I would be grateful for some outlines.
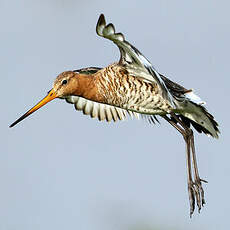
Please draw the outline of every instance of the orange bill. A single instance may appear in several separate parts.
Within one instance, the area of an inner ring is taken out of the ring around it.
[[[43,106],[50,101],[56,98],[57,96],[57,95],[54,91],[53,89],[49,91],[48,95],[32,108],[23,115],[13,123],[9,126],[10,128],[14,126],[21,121],[37,110]]]

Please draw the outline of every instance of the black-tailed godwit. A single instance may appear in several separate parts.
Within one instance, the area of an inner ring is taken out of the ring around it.
[[[196,202],[199,212],[205,203],[204,194],[201,182],[207,182],[199,177],[195,152],[194,137],[191,125],[200,133],[204,133],[215,138],[218,138],[219,131],[217,123],[211,114],[207,112],[204,106],[204,102],[196,95],[192,91],[185,88],[174,82],[157,72],[150,62],[133,46],[127,41],[122,33],[116,33],[113,24],[106,24],[104,15],[101,15],[96,26],[96,31],[98,35],[112,41],[118,46],[121,55],[119,62],[110,65],[104,68],[89,67],[77,70],[62,72],[55,80],[53,86],[46,97],[12,124],[9,126],[12,127],[48,102],[56,98],[64,99],[68,102],[74,104],[75,108],[92,117],[101,120],[112,121],[123,120],[127,114],[137,117],[141,114],[153,122],[157,121],[156,114],[167,121],[182,134],[186,144],[188,190],[190,205],[190,216],[193,214]]]

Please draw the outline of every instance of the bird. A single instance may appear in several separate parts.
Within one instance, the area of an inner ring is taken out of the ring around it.
[[[197,205],[198,212],[200,212],[205,203],[203,184],[208,182],[201,178],[199,174],[196,156],[193,130],[203,133],[214,138],[218,138],[220,133],[218,124],[214,118],[207,110],[204,102],[200,97],[196,95],[192,89],[187,89],[171,80],[156,70],[150,62],[140,51],[127,41],[122,33],[117,33],[112,23],[106,23],[105,16],[100,14],[96,27],[96,34],[113,42],[119,49],[120,53],[120,57],[119,61],[104,67],[88,67],[75,70],[65,71],[58,75],[53,84],[52,88],[44,98],[9,126],[12,127],[55,98],[64,99],[69,103],[74,104],[76,110],[83,111],[84,114],[100,120],[112,121],[123,120],[129,115],[138,118],[142,116],[152,123],[159,122],[159,117],[166,121],[182,135],[185,143],[186,149],[187,184],[190,212],[191,218]]]

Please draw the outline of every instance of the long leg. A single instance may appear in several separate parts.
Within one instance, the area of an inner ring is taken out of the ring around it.
[[[187,163],[188,175],[187,174],[188,190],[190,206],[190,217],[191,217],[195,209],[195,202],[196,192],[193,187],[194,182],[193,181],[192,177],[191,158],[191,150],[190,145],[191,147],[191,141],[189,137],[188,136],[184,136],[184,138],[186,145],[186,152],[187,160],[186,158]]]
[[[193,162],[194,174],[195,182],[199,188],[199,190],[201,194],[201,203],[203,207],[205,203],[204,195],[204,191],[202,187],[202,184],[200,183],[204,182],[207,183],[207,181],[200,178],[197,164],[196,156],[195,151],[194,136],[192,136],[191,141],[191,145]],[[198,208],[201,209],[201,207]]]
[[[194,138],[193,131],[184,124],[175,114],[171,114],[172,117],[183,127],[186,132],[186,136],[183,137],[185,138],[187,137],[190,141],[190,145],[192,152],[192,160],[193,164],[195,181],[194,181],[191,189],[193,189],[195,193],[197,206],[198,206],[198,210],[200,213],[201,208],[204,204],[205,203],[204,196],[204,190],[203,190],[201,182],[206,182],[205,180],[201,180],[199,176],[197,164],[195,151]]]
[[[201,208],[201,204],[203,206],[205,202],[204,197],[204,193],[201,182],[207,182],[199,178],[199,176],[198,169],[196,159],[195,151],[194,138],[192,130],[183,123],[175,114],[171,114],[171,117],[173,117],[175,121],[172,120],[166,116],[163,116],[166,120],[182,134],[186,143],[187,162],[188,178],[188,187],[190,206],[190,216],[193,214],[195,206],[195,199],[196,201],[197,205],[198,207],[199,212]],[[190,151],[192,150],[192,160],[193,164],[195,181],[192,180],[191,165],[191,155]]]
[[[187,173],[188,191],[189,196],[190,208],[190,218],[193,213],[195,208],[195,193],[193,187],[193,182],[194,184],[192,177],[191,159],[190,146],[190,139],[186,137],[186,133],[184,129],[169,118],[167,116],[163,116],[164,119],[166,120],[175,128],[182,134],[185,140],[186,144],[186,157]]]

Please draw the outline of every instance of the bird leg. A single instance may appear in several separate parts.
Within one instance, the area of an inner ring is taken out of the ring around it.
[[[186,144],[186,158],[187,172],[188,190],[189,195],[190,209],[190,218],[195,208],[195,192],[193,188],[193,184],[194,184],[192,177],[191,159],[190,146],[190,139],[188,138],[187,137],[185,130],[180,126],[172,120],[166,116],[164,116],[162,117],[166,120],[175,128],[182,134],[185,140]]]
[[[190,217],[191,217],[194,211],[195,207],[195,195],[196,193],[193,188],[192,168],[191,165],[191,155],[190,142],[191,144],[189,137],[185,135],[182,136],[184,137],[186,144],[186,155],[187,173],[188,191],[189,196],[190,208]]]
[[[196,156],[195,152],[194,135],[192,135],[191,141],[192,157],[193,166],[194,170],[194,174],[195,184],[198,186],[200,194],[201,194],[201,205],[204,206],[205,202],[204,195],[204,191],[202,187],[202,182],[208,183],[207,181],[200,178],[197,164]],[[201,207],[200,205],[199,208],[199,212],[201,208]]]
[[[204,195],[204,191],[202,186],[202,182],[206,182],[207,184],[207,181],[200,179],[197,163],[196,157],[195,150],[194,138],[193,131],[189,128],[174,114],[173,115],[174,119],[183,127],[185,131],[185,135],[183,135],[184,138],[187,146],[191,146],[190,147],[192,151],[192,162],[194,171],[193,172],[194,176],[194,180],[191,185],[188,186],[192,188],[190,189],[189,187],[189,190],[193,189],[194,193],[195,192],[196,201],[198,208],[199,213],[201,209],[201,208],[205,203]],[[193,208],[193,211],[190,210],[190,216],[191,216],[194,210]]]
[[[171,114],[171,116],[176,121],[174,121],[166,116],[162,117],[166,120],[175,128],[182,134],[186,144],[186,156],[187,172],[188,188],[190,207],[190,217],[191,217],[194,211],[195,207],[195,203],[197,203],[199,213],[202,205],[203,206],[205,202],[204,199],[204,193],[201,182],[207,182],[199,178],[199,176],[198,169],[196,159],[194,141],[193,131],[182,122],[175,114]],[[194,176],[195,180],[194,182],[192,176],[191,157],[191,149],[192,151],[192,159],[194,171]]]

